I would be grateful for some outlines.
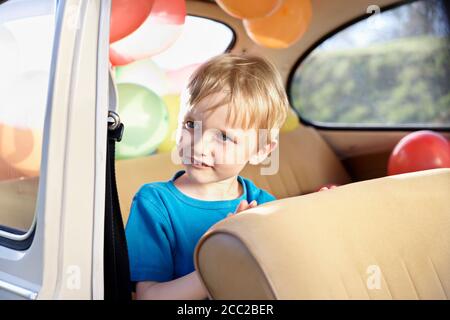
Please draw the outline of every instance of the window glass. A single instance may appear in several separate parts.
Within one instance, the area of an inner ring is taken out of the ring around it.
[[[37,194],[41,158],[42,140],[47,101],[47,96],[55,23],[55,16],[56,4],[55,0],[36,0],[20,1],[10,0],[0,5],[0,163],[0,231],[3,236],[5,231],[17,234],[26,233],[33,223]]]
[[[437,0],[409,2],[393,9],[380,12],[354,24],[330,37],[311,52],[301,63],[294,72],[290,86],[290,94],[293,105],[303,119],[317,125],[326,126],[361,127],[450,127],[450,34],[449,21],[444,1]]]

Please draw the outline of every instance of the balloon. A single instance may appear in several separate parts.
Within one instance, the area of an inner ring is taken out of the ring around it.
[[[287,132],[292,131],[299,127],[300,125],[298,117],[296,113],[291,109],[290,109],[287,117],[285,122],[282,127],[281,126],[280,132]]]
[[[450,149],[448,141],[441,135],[435,132],[426,130],[422,130],[408,134],[400,140],[391,153],[388,164],[388,175],[392,175],[404,173],[424,170],[436,168],[450,168]]]
[[[287,48],[297,41],[306,31],[312,18],[312,6],[310,0],[285,0],[279,9],[272,14],[262,18],[244,20],[244,27],[248,35],[253,41],[262,46],[270,48]]]
[[[23,128],[2,123],[0,126],[0,180],[19,178],[17,177],[31,177],[39,175],[41,158],[42,142],[43,136],[42,129]]]
[[[111,8],[110,35],[110,44],[125,37],[134,31],[144,22],[151,12],[155,0],[113,0]]]
[[[115,68],[115,76],[116,74],[115,83],[131,83],[138,84],[147,88],[153,91],[157,94],[161,96],[167,94],[169,91],[169,80],[165,72],[158,67],[151,59],[147,59],[134,62],[125,66],[119,66]]]
[[[175,93],[179,94],[184,89],[187,84],[190,77],[201,64],[194,64],[182,68],[177,70],[173,70],[167,71],[167,75],[169,79],[170,84],[170,88],[169,89],[170,93]]]
[[[122,54],[122,55],[118,53],[110,46],[109,51],[109,58],[112,65],[113,66],[122,66],[133,62],[135,60],[131,57],[128,57]]]
[[[0,87],[0,117],[1,121],[0,126],[0,179],[14,179],[20,177],[31,177],[39,175],[43,134],[43,130],[46,107],[49,71],[36,70],[21,73],[15,78],[10,79],[10,86],[4,92]]]
[[[121,142],[117,144],[117,159],[132,158],[147,155],[153,152],[166,136],[168,128],[168,114],[166,106],[159,96],[152,91],[140,85],[128,83],[121,83],[117,85],[119,106],[118,110],[125,127],[124,133]]]
[[[158,147],[157,152],[159,153],[170,152],[174,148],[176,144],[175,137],[175,132],[177,128],[178,122],[178,117],[180,109],[180,95],[167,95],[162,98],[166,105],[168,110],[169,118],[169,128],[166,136],[163,141]]]
[[[23,176],[23,174],[18,170],[12,167],[11,167],[9,163],[5,162],[1,155],[0,156],[0,182],[6,180],[12,180],[20,178],[24,177]]]
[[[182,31],[185,20],[186,12],[185,0],[155,0],[151,13],[139,28],[126,37],[118,41],[111,44],[110,57],[111,63],[115,66],[127,64],[134,61],[150,57],[163,51],[172,45],[178,38]]]
[[[236,18],[243,19],[250,19],[263,17],[268,15],[272,13],[280,7],[283,1],[281,0],[220,0],[216,0],[217,4],[226,12],[230,15]]]

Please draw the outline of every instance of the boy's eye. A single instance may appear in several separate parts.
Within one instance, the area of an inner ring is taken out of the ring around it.
[[[218,134],[220,135],[219,136],[222,141],[225,142],[230,141],[228,142],[233,142],[233,143],[235,142],[233,138],[229,136],[222,132]]]
[[[185,122],[185,127],[189,129],[194,129],[195,125],[196,124],[192,121],[189,120]]]

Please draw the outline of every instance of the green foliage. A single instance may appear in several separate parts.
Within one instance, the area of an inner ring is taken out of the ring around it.
[[[450,125],[450,38],[416,37],[397,40],[360,49],[343,50],[330,52],[317,50],[304,61],[296,72],[291,89],[293,105],[305,119],[317,122],[340,124],[397,126],[402,125],[433,125],[446,126]]]

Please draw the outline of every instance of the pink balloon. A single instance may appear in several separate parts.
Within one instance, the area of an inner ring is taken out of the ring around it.
[[[171,70],[167,72],[167,75],[169,79],[170,86],[169,91],[170,89],[170,93],[181,93],[188,81],[190,77],[201,64],[192,64],[194,65],[189,65],[185,67],[181,68],[177,70]]]

